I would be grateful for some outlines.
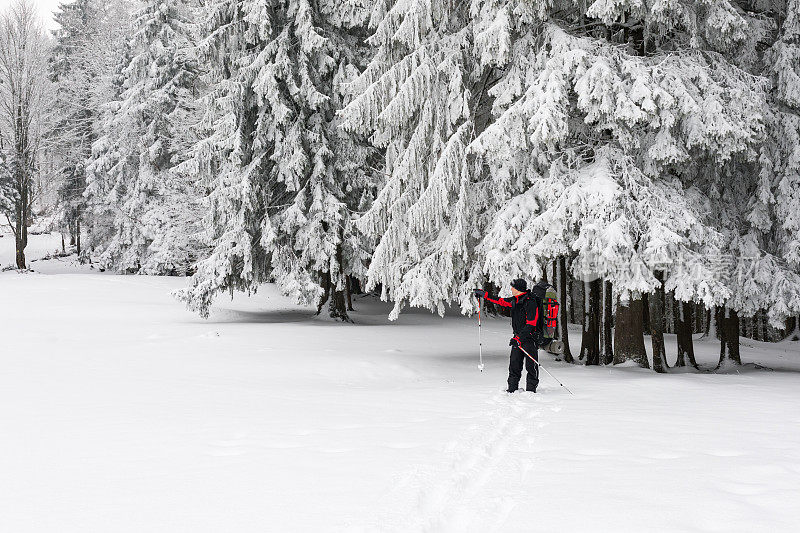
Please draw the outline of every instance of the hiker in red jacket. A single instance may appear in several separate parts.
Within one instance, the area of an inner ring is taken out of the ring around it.
[[[526,383],[526,391],[535,392],[539,382],[539,375],[538,364],[524,354],[520,347],[538,361],[538,346],[543,330],[544,317],[539,317],[542,301],[527,289],[527,282],[523,279],[515,279],[511,284],[512,296],[508,298],[493,298],[484,289],[477,289],[473,292],[477,298],[484,298],[488,301],[505,308],[510,308],[514,336],[510,342],[511,349],[507,392],[512,393],[518,389],[524,361],[527,372]]]

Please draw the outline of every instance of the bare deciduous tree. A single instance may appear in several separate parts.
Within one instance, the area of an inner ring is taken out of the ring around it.
[[[26,269],[25,250],[28,240],[28,227],[36,194],[35,177],[37,170],[37,157],[44,127],[45,99],[48,84],[47,75],[47,39],[41,27],[33,4],[28,0],[16,0],[0,17],[0,149],[6,169],[3,181],[0,208],[15,236],[17,268]]]

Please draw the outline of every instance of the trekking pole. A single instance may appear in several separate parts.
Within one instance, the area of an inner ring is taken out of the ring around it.
[[[484,365],[482,359],[482,348],[481,325],[481,316],[482,304],[483,298],[478,300],[479,305],[478,322],[479,327],[478,331],[479,343],[479,361],[478,369],[483,373]]]
[[[574,395],[568,387],[567,387],[551,373],[544,367],[533,357],[519,344],[519,349],[528,357],[540,368],[542,369],[563,387],[570,393],[568,394]]]

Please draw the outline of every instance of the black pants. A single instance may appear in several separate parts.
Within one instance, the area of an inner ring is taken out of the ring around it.
[[[513,347],[511,351],[510,358],[508,385],[508,391],[512,392],[518,389],[524,363],[527,372],[526,381],[526,391],[535,392],[539,382],[539,369],[537,364],[522,352],[519,347]],[[532,343],[526,343],[522,345],[530,355],[538,360],[538,356],[537,347]]]

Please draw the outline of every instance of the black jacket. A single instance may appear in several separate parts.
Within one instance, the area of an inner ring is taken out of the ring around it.
[[[543,318],[539,316],[541,307],[541,300],[528,291],[518,297],[502,298],[493,298],[486,294],[485,299],[497,305],[511,309],[512,328],[515,335],[519,337],[521,342],[538,342],[543,332]]]

